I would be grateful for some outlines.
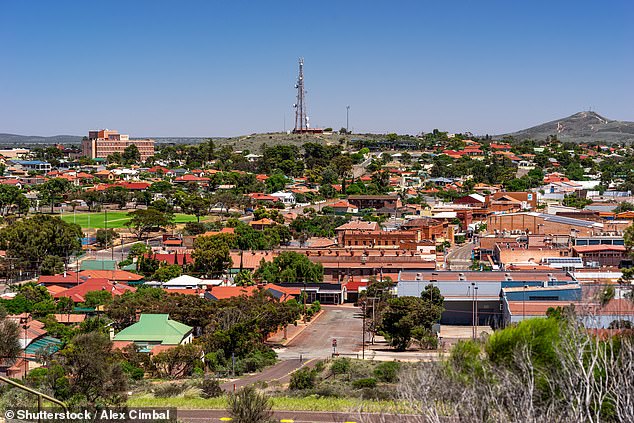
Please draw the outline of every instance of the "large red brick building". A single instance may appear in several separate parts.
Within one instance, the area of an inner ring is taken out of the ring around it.
[[[122,154],[128,146],[135,145],[139,150],[141,161],[145,161],[148,158],[154,155],[154,145],[155,141],[152,139],[130,139],[129,135],[121,134],[117,131],[104,129],[105,130],[90,130],[87,138],[82,141],[82,155],[91,159],[100,158],[106,159],[109,155],[116,153]]]

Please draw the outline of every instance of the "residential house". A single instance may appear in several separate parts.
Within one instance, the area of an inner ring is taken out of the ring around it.
[[[127,345],[132,344],[140,348],[140,352],[150,352],[154,354],[160,351],[177,346],[191,343],[193,339],[193,327],[181,323],[174,320],[170,319],[168,314],[141,314],[138,322],[122,330],[115,335],[113,339],[113,346],[116,348],[121,348]]]

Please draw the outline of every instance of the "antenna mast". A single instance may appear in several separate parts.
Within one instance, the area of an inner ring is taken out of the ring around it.
[[[297,82],[294,87],[297,89],[297,101],[294,105],[295,111],[295,127],[293,132],[298,133],[303,133],[307,131],[308,127],[308,121],[306,113],[305,96],[304,80],[303,69],[304,62],[303,58],[299,58],[299,72]]]

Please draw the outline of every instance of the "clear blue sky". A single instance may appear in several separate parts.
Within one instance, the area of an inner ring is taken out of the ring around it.
[[[508,132],[591,108],[609,118],[634,121],[634,1],[493,0],[467,1],[237,1],[114,1],[37,1],[1,0],[0,13],[0,132],[34,135],[85,134],[91,128],[111,127],[134,136],[227,136],[281,130],[292,126],[297,57],[304,56],[309,113],[312,125],[345,127],[345,106],[350,104],[350,125],[357,132],[383,132],[416,133],[437,128],[454,132],[469,131],[478,134]]]

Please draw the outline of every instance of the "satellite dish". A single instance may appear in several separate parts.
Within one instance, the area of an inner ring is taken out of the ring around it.
[[[293,107],[296,108],[297,108],[297,104],[293,104]]]
[[[294,88],[298,88],[298,84],[295,84]]]

